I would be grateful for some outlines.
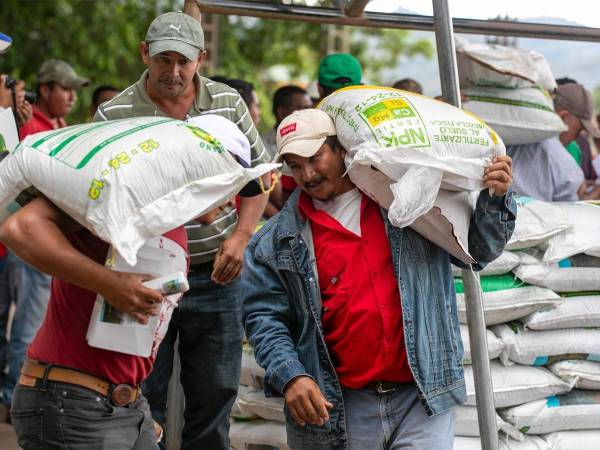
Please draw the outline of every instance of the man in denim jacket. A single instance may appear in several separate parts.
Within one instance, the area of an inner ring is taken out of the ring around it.
[[[337,143],[334,124],[324,112],[316,110],[297,111],[280,124],[277,135],[279,158],[286,162],[299,186],[281,211],[258,232],[245,252],[245,267],[242,278],[243,310],[246,332],[259,364],[266,369],[265,386],[266,396],[284,395],[289,447],[295,449],[338,449],[363,450],[404,448],[438,450],[453,449],[453,407],[467,400],[462,366],[463,350],[460,338],[450,254],[408,228],[401,229],[391,226],[384,211],[355,187],[345,174],[344,149]],[[514,228],[516,205],[509,190],[511,179],[511,158],[499,156],[486,168],[482,182],[496,193],[491,196],[488,189],[481,192],[470,224],[469,249],[478,270],[500,255]]]

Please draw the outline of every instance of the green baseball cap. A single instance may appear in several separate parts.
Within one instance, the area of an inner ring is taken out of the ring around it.
[[[159,53],[167,51],[174,51],[181,54],[190,60],[194,60],[198,58],[199,53],[204,47],[204,36],[202,28],[199,21],[184,13],[180,12],[168,12],[157,17],[150,25],[145,40],[149,47],[149,55],[154,56]]]
[[[360,63],[353,55],[345,53],[339,53],[326,56],[320,63],[318,73],[318,82],[323,86],[332,89],[338,89],[347,86],[360,85],[362,78],[362,68]]]
[[[69,64],[61,60],[56,59],[52,59],[44,62],[38,71],[37,76],[37,84],[39,84],[55,82],[66,88],[78,89],[89,84],[89,80],[79,76]]]

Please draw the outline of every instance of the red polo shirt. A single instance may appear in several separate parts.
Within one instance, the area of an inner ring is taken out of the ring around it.
[[[93,292],[53,277],[51,288],[51,294],[45,318],[27,352],[27,357],[42,362],[72,368],[92,375],[115,384],[137,385],[147,377],[152,369],[154,358],[137,356],[99,348],[91,347],[86,340],[87,331],[97,294]],[[67,236],[73,246],[87,256],[100,264],[104,264],[109,246],[85,229]],[[187,251],[187,237],[183,226],[164,234],[164,236],[174,241]]]
[[[404,341],[400,295],[384,223],[378,205],[363,194],[360,210],[361,237],[355,234],[344,227],[326,212],[315,208],[310,197],[302,192],[299,202],[300,211],[310,220],[323,306],[322,321],[326,343],[341,384],[346,387],[355,389],[363,387],[373,381],[412,382],[413,377],[408,365]]]
[[[34,104],[32,107],[32,117],[29,121],[19,128],[19,134],[21,140],[29,135],[44,131],[48,131],[60,128],[64,128],[68,125],[63,118],[58,118],[58,125],[56,128],[54,125],[46,115]]]

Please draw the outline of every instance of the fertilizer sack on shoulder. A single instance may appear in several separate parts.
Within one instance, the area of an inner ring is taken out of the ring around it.
[[[220,205],[233,196],[247,183],[278,166],[271,164],[263,164],[251,169],[243,168],[230,153],[237,154],[242,152],[237,146],[249,145],[245,137],[232,122],[214,115],[207,115],[192,119],[193,123],[158,117],[143,117],[74,126],[29,136],[6,158],[0,163],[0,212],[5,211],[21,191],[33,186],[63,211],[103,240],[111,244],[130,265],[135,265],[137,252],[147,240],[160,235],[185,223]],[[230,138],[239,135],[239,139]]]
[[[483,190],[482,178],[484,169],[496,156],[505,155],[505,147],[495,132],[480,119],[454,106],[415,94],[389,88],[370,86],[356,86],[342,89],[329,96],[318,106],[334,119],[338,139],[347,152],[346,164],[350,178],[360,189],[388,210],[391,223],[399,227],[409,226],[466,263],[474,262],[468,253],[467,242],[468,226],[476,198],[472,194]]]

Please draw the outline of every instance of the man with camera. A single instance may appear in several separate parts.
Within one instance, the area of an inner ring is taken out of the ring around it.
[[[31,100],[27,99],[24,82],[15,80],[11,77],[4,74],[0,74],[0,111],[11,107],[15,113],[15,119],[18,125],[22,125],[30,120],[32,115]],[[12,38],[0,32],[0,55],[8,51],[12,43]]]
[[[9,251],[0,278],[0,372],[4,372],[4,367],[8,368],[6,375],[0,382],[2,404],[9,410],[12,401],[13,391],[19,376],[27,348],[33,339],[44,317],[50,296],[50,276],[35,269]],[[29,119],[22,123],[19,130],[21,140],[31,134],[61,128],[67,125],[64,119],[71,109],[76,99],[75,90],[89,83],[89,81],[77,75],[71,66],[61,60],[50,60],[43,63],[37,74],[36,97]],[[8,78],[3,78],[0,89],[9,89],[16,99],[17,118],[21,116],[19,112],[19,102],[27,103],[22,82],[14,83]],[[4,339],[8,315],[8,309],[13,302],[16,306],[8,342]]]

